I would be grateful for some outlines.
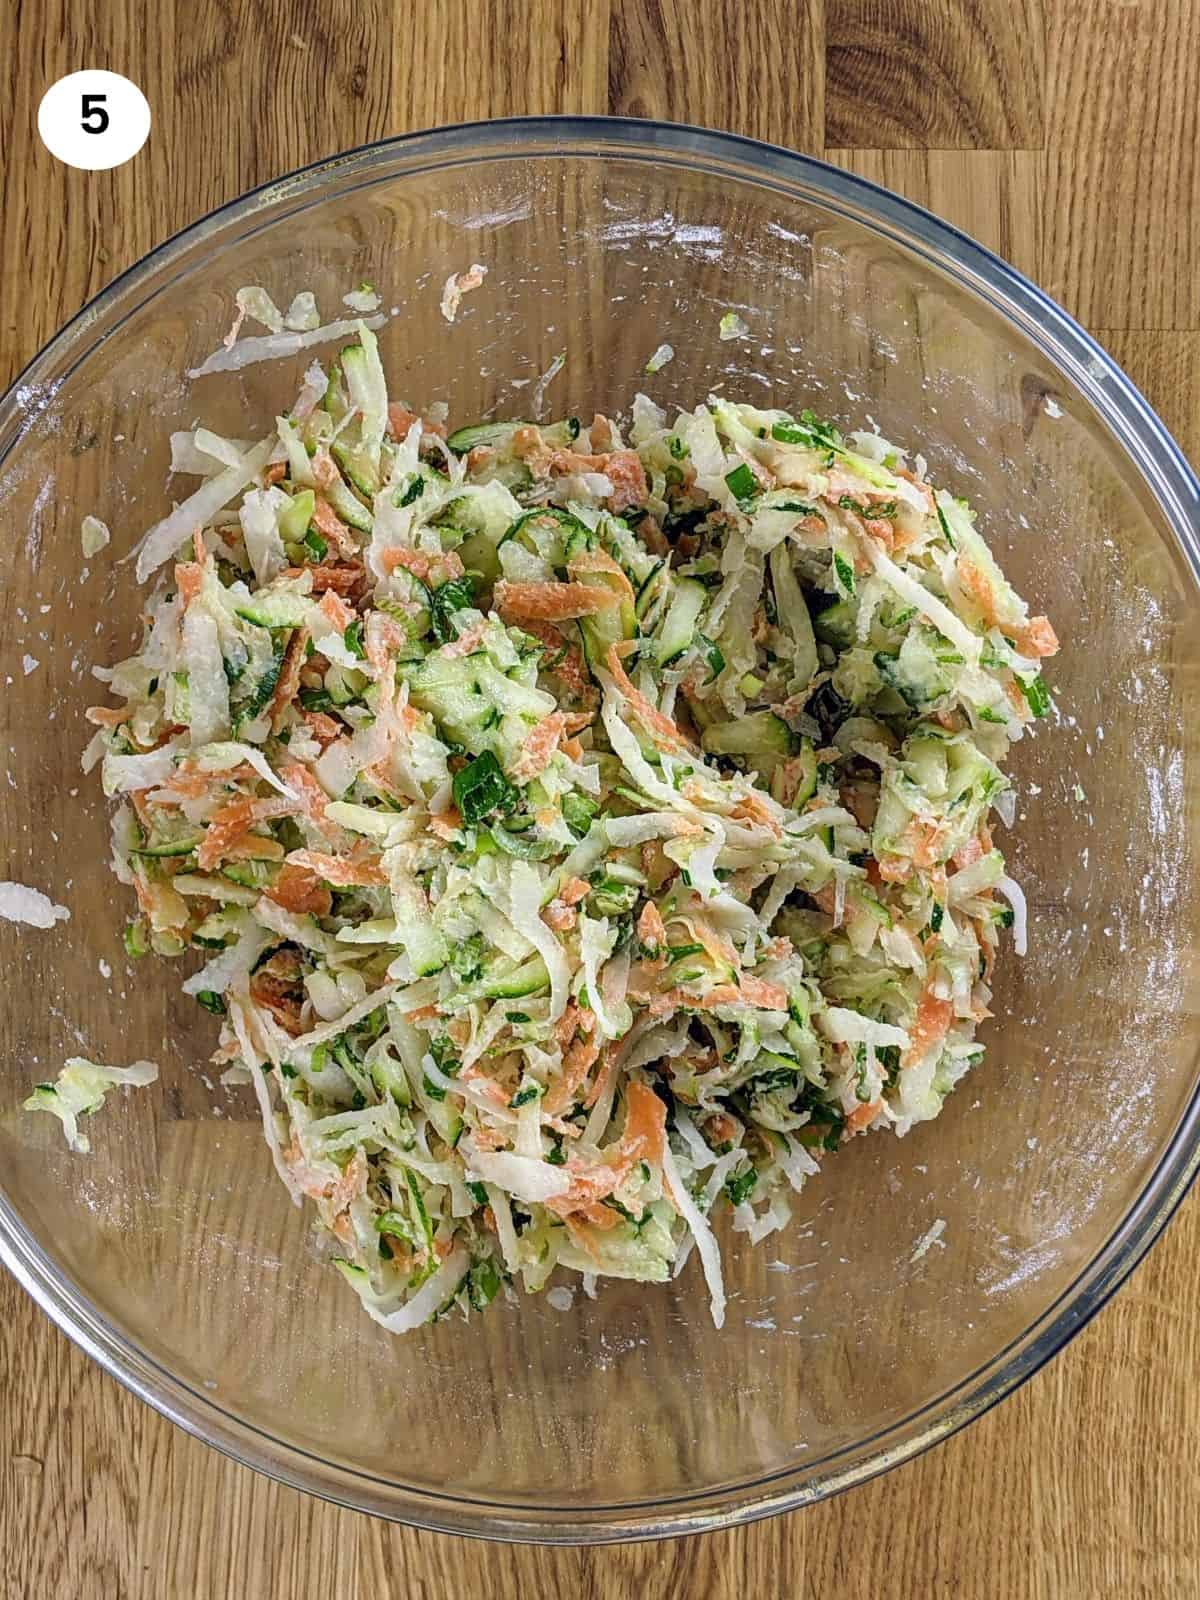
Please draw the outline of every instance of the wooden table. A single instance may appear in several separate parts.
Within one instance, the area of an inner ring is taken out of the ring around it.
[[[8,0],[0,35],[3,314],[0,373],[5,383],[64,320],[126,265],[208,209],[283,171],[369,139],[427,125],[526,112],[619,112],[711,124],[816,153],[896,188],[953,220],[1024,269],[1096,333],[1141,386],[1195,460],[1200,445],[1200,0],[762,0],[740,8],[713,0],[437,1],[394,7],[385,0],[155,0]],[[1200,1594],[1200,1325],[1193,1313],[1200,1198],[1193,1196],[1137,1276],[1068,1351],[995,1412],[930,1455],[836,1502],[749,1529],[666,1545],[577,1552],[486,1547],[388,1526],[281,1489],[183,1436],[85,1360],[6,1278],[0,1279],[0,1563],[4,1600],[194,1600],[513,1595],[754,1597],[779,1596],[1179,1597]],[[62,168],[39,143],[34,119],[41,92],[62,73],[105,66],[135,79],[153,106],[154,131],[139,157],[112,173],[88,174]]]

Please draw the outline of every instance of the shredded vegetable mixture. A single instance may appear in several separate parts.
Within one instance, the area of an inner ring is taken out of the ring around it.
[[[141,544],[139,573],[160,575],[140,651],[103,674],[120,706],[93,708],[90,755],[116,805],[112,867],[138,898],[127,951],[206,958],[183,988],[221,1020],[216,1061],[252,1081],[277,1174],[334,1238],[338,1264],[370,1315],[394,1333],[492,1300],[507,1282],[539,1291],[556,1269],[662,1282],[697,1252],[718,1326],[725,1312],[716,1213],[754,1242],[787,1224],[791,1196],[854,1134],[928,1120],[983,1051],[975,1037],[1002,928],[1024,941],[1024,905],[989,831],[992,811],[1010,821],[1013,801],[1001,765],[1011,741],[1050,704],[1038,661],[1058,648],[1053,632],[1007,585],[963,502],[928,485],[923,467],[873,433],[844,436],[819,418],[713,400],[671,419],[639,394],[626,437],[612,420],[480,424],[454,432],[390,399],[374,336],[363,321],[329,372],[313,365],[289,414],[257,445],[198,430],[174,438],[175,465],[201,483]]]

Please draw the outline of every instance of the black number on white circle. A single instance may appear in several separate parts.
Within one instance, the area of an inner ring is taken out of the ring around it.
[[[110,118],[105,106],[107,94],[84,94],[81,98],[81,126],[85,132],[96,135],[103,134],[110,126]]]

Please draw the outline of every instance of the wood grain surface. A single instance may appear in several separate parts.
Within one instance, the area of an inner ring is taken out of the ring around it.
[[[250,186],[322,155],[407,128],[524,112],[622,112],[710,124],[826,155],[939,211],[1014,261],[1093,329],[1139,383],[1195,460],[1200,454],[1200,6],[1197,0],[762,0],[740,8],[712,0],[474,0],[390,6],[385,0],[158,0],[6,0],[0,13],[1,377],[5,382],[88,296],[168,234]],[[582,1600],[669,1595],[735,1600],[765,1596],[1182,1597],[1200,1594],[1200,1325],[1195,1315],[1200,1202],[1193,1194],[1148,1262],[1073,1345],[1011,1400],[933,1453],[840,1500],[753,1528],[660,1546],[557,1552],[475,1545],[380,1524],[277,1487],[184,1436],[123,1391],[58,1334],[9,1279],[0,1278],[0,1587],[6,1600],[184,1600],[503,1596],[562,1592]],[[64,169],[41,147],[34,124],[39,96],[60,75],[87,65],[122,71],[143,86],[156,119],[148,145],[126,168],[94,175]]]

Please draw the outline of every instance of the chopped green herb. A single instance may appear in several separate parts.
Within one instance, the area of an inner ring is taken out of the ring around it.
[[[502,1284],[502,1276],[493,1258],[489,1256],[472,1264],[467,1276],[468,1297],[473,1308],[482,1311],[498,1294]]]
[[[742,462],[734,469],[725,475],[725,481],[731,492],[740,503],[748,501],[758,494],[758,483],[751,469],[746,463]]]
[[[888,519],[895,517],[898,508],[896,501],[884,501],[873,504],[857,501],[847,494],[843,494],[838,501],[839,507],[850,511],[865,519],[879,518]]]
[[[837,1150],[842,1140],[846,1119],[840,1107],[821,1101],[812,1107],[812,1121],[800,1129],[797,1136],[801,1143],[811,1148],[820,1148],[830,1152]]]
[[[810,447],[814,446],[814,439],[810,431],[792,422],[776,422],[772,427],[771,432],[772,438],[779,442]]]
[[[457,635],[450,619],[454,612],[472,607],[474,603],[474,581],[468,573],[461,577],[447,582],[434,589],[430,598],[431,627],[440,644],[452,641]]]
[[[840,436],[831,424],[820,419],[810,410],[804,409],[798,422],[790,419],[775,423],[772,427],[772,437],[779,442],[795,444],[824,453],[828,458],[827,465],[831,463],[835,453],[844,453]]]
[[[1028,703],[1031,712],[1035,718],[1043,716],[1050,710],[1051,700],[1049,692],[1040,674],[1028,681],[1018,678],[1023,693]]]
[[[758,1178],[757,1170],[752,1164],[743,1171],[728,1178],[724,1184],[725,1192],[733,1206],[737,1206],[744,1202],[757,1184]]]
[[[508,814],[517,808],[520,794],[505,776],[494,754],[490,751],[485,751],[454,776],[452,785],[454,800],[466,823],[474,825],[496,809]]]
[[[430,1042],[430,1053],[439,1069],[447,1076],[456,1077],[461,1069],[461,1062],[453,1042],[448,1035],[439,1035]]]
[[[569,829],[576,838],[581,838],[587,834],[599,809],[598,803],[576,791],[569,791],[561,800],[562,815]]]
[[[789,500],[775,504],[771,509],[807,516],[819,516],[820,514],[817,507],[802,501]]]

